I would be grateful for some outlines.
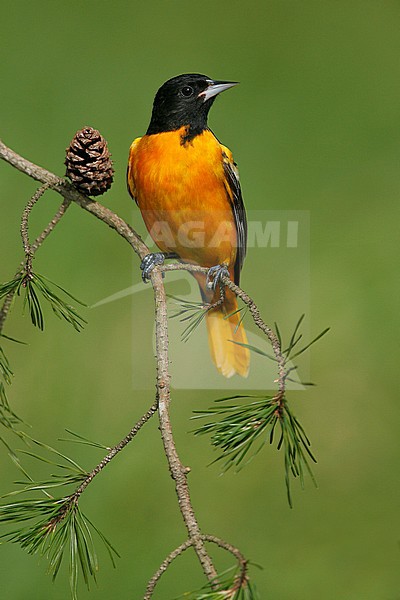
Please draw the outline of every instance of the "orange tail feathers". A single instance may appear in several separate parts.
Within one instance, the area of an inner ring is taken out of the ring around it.
[[[229,317],[226,316],[238,310],[236,296],[226,289],[226,299],[224,305],[220,308],[214,309],[208,312],[206,316],[206,321],[208,332],[208,338],[211,357],[218,371],[222,373],[225,377],[229,378],[236,373],[243,377],[247,377],[249,369],[250,359],[250,354],[249,349],[238,344],[248,344],[246,333],[242,323],[240,323],[241,313],[237,312]]]

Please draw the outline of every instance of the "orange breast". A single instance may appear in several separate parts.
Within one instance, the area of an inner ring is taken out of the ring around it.
[[[181,144],[181,137],[184,132],[184,127],[180,130],[142,137],[132,145],[130,157],[129,173],[130,183],[147,228],[160,250],[177,253],[184,261],[210,266],[224,262],[233,267],[236,255],[236,227],[226,187],[223,165],[221,145],[210,131],[205,131],[186,144]]]

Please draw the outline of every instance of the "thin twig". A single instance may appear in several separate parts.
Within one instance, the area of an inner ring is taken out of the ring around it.
[[[215,536],[211,535],[202,535],[203,539],[208,542],[213,543],[217,545],[223,549],[233,554],[240,564],[247,562],[244,556],[239,549],[225,541]]]
[[[61,204],[57,212],[42,232],[38,236],[30,247],[30,253],[32,257],[45,240],[54,229],[64,215],[71,203],[70,199],[65,198]],[[5,298],[0,311],[0,336],[1,334],[8,314],[11,307],[12,301],[15,294],[15,290],[9,293]],[[23,270],[27,259],[24,259],[16,272],[15,277],[19,276]],[[39,189],[43,189],[43,187]]]
[[[248,562],[239,549],[221,539],[211,535],[201,535],[202,541],[216,544],[221,548],[231,553],[238,561],[240,569],[240,572],[235,582],[236,589],[240,589],[246,580]],[[189,539],[172,551],[165,559],[149,581],[146,590],[143,600],[150,600],[154,592],[156,586],[161,577],[165,572],[173,561],[185,551],[189,548],[193,546],[193,541]]]
[[[227,277],[223,277],[222,282],[242,300],[247,305],[255,323],[265,334],[270,342],[278,364],[278,378],[279,394],[281,398],[283,398],[285,391],[287,373],[285,367],[286,359],[282,352],[280,343],[278,338],[274,331],[265,323],[260,314],[258,307],[251,297],[232,281]]]
[[[159,580],[163,574],[168,568],[173,561],[186,550],[194,544],[190,538],[186,541],[177,548],[171,552],[161,564],[160,566],[149,581],[147,585],[146,591],[143,600],[150,600],[153,594],[155,588]]]
[[[168,328],[167,299],[163,283],[162,274],[154,269],[151,276],[151,281],[154,289],[155,307],[156,337],[157,371],[157,390],[159,402],[159,415],[160,429],[171,476],[175,483],[176,492],[178,496],[180,510],[194,548],[205,574],[209,581],[216,582],[217,572],[206,550],[199,526],[192,507],[187,479],[188,470],[180,461],[173,436],[169,410],[170,398],[170,382],[168,348]]]
[[[236,591],[242,588],[245,584],[247,580],[247,575],[248,561],[240,551],[239,549],[225,541],[215,536],[209,535],[202,536],[205,541],[216,544],[221,548],[231,553],[238,561],[240,571],[238,575],[235,580],[232,591]]]
[[[32,264],[33,254],[32,249],[29,238],[29,229],[28,222],[30,214],[33,208],[38,201],[42,196],[46,190],[50,187],[50,183],[46,183],[38,189],[29,201],[24,210],[22,216],[20,229],[25,257],[25,270],[28,277],[32,275]]]
[[[71,497],[75,503],[97,474],[101,472],[120,451],[130,442],[131,442],[140,430],[150,419],[157,411],[158,403],[156,400],[152,405],[137,422],[124,439],[114,446],[97,466],[90,472],[86,478],[71,496]]]
[[[71,199],[64,199],[55,215],[54,216],[43,231],[37,237],[31,246],[31,252],[35,253],[55,227],[64,215],[67,209],[71,204]]]

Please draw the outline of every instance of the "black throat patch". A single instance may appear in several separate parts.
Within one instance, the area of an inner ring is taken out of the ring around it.
[[[199,135],[203,133],[207,128],[201,127],[195,127],[191,125],[187,125],[189,126],[186,126],[184,132],[181,136],[181,145],[185,146],[186,145],[193,141],[194,138]]]

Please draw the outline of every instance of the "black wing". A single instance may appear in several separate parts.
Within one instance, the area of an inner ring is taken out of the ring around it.
[[[238,286],[240,281],[240,274],[246,254],[247,246],[247,222],[246,213],[241,191],[237,166],[229,156],[223,150],[223,163],[228,195],[230,200],[234,216],[237,233],[237,253],[234,268],[234,281]]]

